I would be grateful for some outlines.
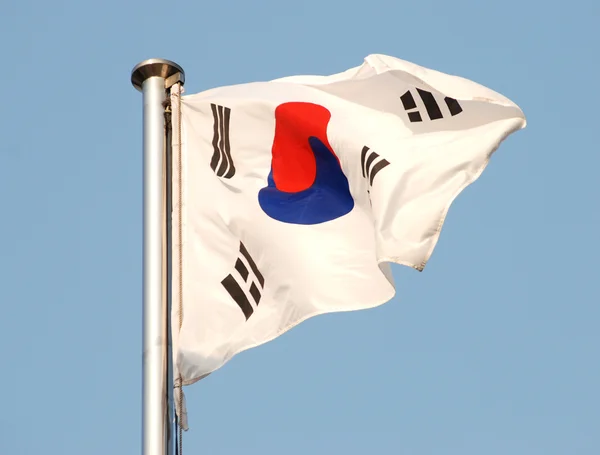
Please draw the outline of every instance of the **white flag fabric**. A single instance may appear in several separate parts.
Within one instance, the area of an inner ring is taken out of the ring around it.
[[[187,386],[219,368],[237,353],[273,339],[310,317],[324,313],[372,308],[389,301],[395,294],[389,263],[396,263],[422,270],[432,254],[450,204],[457,195],[481,174],[491,155],[508,135],[525,126],[525,118],[518,106],[505,97],[474,82],[383,55],[369,55],[362,65],[332,76],[301,76],[218,88],[188,96],[172,95],[174,168],[173,255],[173,343],[175,374]],[[186,427],[185,411],[178,408],[183,423]]]

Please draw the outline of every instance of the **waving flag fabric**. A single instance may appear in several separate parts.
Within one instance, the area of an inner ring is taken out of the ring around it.
[[[389,263],[396,263],[422,270],[432,254],[450,204],[457,195],[480,175],[500,143],[510,134],[526,126],[524,115],[517,105],[500,94],[468,80],[434,71],[385,55],[369,55],[361,66],[330,76],[302,76],[218,88],[181,98],[181,113],[177,92],[171,97],[174,114],[173,145],[175,159],[173,230],[173,336],[175,375],[188,385],[221,367],[237,353],[273,339],[309,317],[324,313],[371,308],[389,301],[395,293]]]

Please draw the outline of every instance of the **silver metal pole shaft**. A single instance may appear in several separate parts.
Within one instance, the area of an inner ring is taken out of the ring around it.
[[[165,110],[163,103],[166,97],[166,80],[179,73],[183,82],[183,69],[176,64],[167,60],[157,59],[149,59],[136,65],[131,74],[131,82],[143,95],[143,281],[143,339],[142,422],[142,455],[171,455],[173,450],[172,391],[172,384],[168,382],[172,375],[168,340],[169,320],[167,286],[163,279],[166,275],[167,263],[165,244],[167,237],[166,195],[170,175],[166,175],[165,124]]]

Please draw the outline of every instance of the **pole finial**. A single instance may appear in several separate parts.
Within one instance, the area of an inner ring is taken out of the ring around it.
[[[166,79],[178,73],[181,73],[181,83],[183,84],[185,80],[185,74],[182,68],[177,64],[171,61],[163,59],[154,58],[142,61],[133,68],[131,75],[131,83],[138,91],[142,91],[142,85],[144,81],[151,77],[161,77]]]

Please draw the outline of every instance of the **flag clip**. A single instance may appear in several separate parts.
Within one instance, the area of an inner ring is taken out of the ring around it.
[[[169,89],[170,88],[177,83],[184,83],[184,78],[181,72],[176,72],[176,73],[172,75],[165,79],[165,89]]]

